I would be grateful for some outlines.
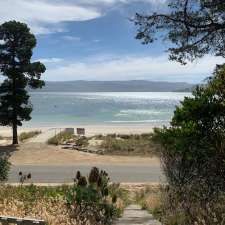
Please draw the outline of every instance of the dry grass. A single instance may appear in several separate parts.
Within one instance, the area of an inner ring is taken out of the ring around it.
[[[135,201],[142,206],[143,209],[148,210],[152,215],[153,213],[154,217],[158,219],[161,215],[162,207],[164,200],[164,194],[163,187],[159,186],[148,186],[144,189],[136,192]]]
[[[37,187],[32,185],[30,186],[21,186],[17,187],[7,186],[2,185],[0,188],[0,214],[5,216],[26,217],[32,218],[41,219],[45,220],[49,225],[63,225],[80,224],[74,219],[70,219],[70,213],[66,204],[65,195],[69,187],[65,186],[59,187]]]
[[[48,139],[47,143],[50,145],[57,145],[62,144],[62,143],[71,139],[73,139],[74,141],[75,137],[72,133],[64,131],[65,132],[61,132],[53,137],[49,139]]]
[[[26,132],[22,132],[19,136],[19,140],[22,142],[26,140],[34,137],[40,134],[42,132],[38,130],[34,131]]]
[[[141,205],[143,209],[147,209],[151,213],[152,213],[154,217],[162,222],[162,224],[169,225],[185,225],[189,224],[198,225],[225,225],[225,207],[224,203],[225,197],[223,195],[216,200],[211,201],[206,203],[206,206],[199,204],[197,201],[193,202],[181,202],[178,197],[176,193],[172,193],[162,187],[155,188],[155,187],[150,186],[142,190],[136,192],[136,199],[135,201]],[[183,206],[186,206],[189,205],[188,209],[192,216],[187,213],[187,209]],[[191,196],[191,193],[188,193],[187,196]]]
[[[1,215],[20,217],[26,217],[33,218],[42,219],[48,223],[46,224],[53,225],[75,225],[80,224],[75,219],[71,219],[70,216],[69,210],[67,209],[65,200],[63,199],[57,198],[59,199],[49,199],[39,200],[35,202],[35,205],[27,205],[22,201],[14,199],[5,199],[4,201],[0,202],[0,211]]]
[[[98,140],[103,140],[102,144],[101,144],[100,148],[104,150],[105,154],[114,155],[122,155],[143,156],[152,156],[156,155],[156,150],[155,146],[151,140],[152,135],[150,132],[149,134],[131,135],[119,135],[113,134],[105,136],[99,136],[95,137],[100,139]]]
[[[39,219],[46,221],[48,225],[80,225],[80,223],[76,217],[72,216],[71,208],[67,206],[66,196],[71,187],[70,186],[48,187],[38,187],[33,185],[25,186],[10,186],[0,185],[0,215],[8,216],[12,216],[24,218],[25,217]],[[117,209],[122,211],[126,205],[126,192],[120,188],[114,189],[112,190],[118,192]],[[89,224],[92,225],[98,225],[96,224]]]

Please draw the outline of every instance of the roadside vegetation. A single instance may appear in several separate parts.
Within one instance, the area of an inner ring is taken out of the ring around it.
[[[170,127],[165,127],[162,129],[155,129],[153,140],[161,146],[157,149],[161,157],[162,166],[168,182],[168,186],[164,191],[164,198],[161,198],[161,209],[162,213],[160,218],[163,224],[168,225],[225,225],[225,119],[225,65],[221,64],[216,66],[213,76],[209,78],[204,86],[196,87],[193,93],[193,97],[186,98],[175,111]],[[148,44],[153,42],[159,38],[170,42],[168,46],[169,58],[182,64],[201,58],[206,55],[211,54],[225,58],[225,44],[224,40],[225,24],[224,9],[225,11],[225,4],[224,0],[213,1],[209,0],[190,1],[188,0],[174,0],[168,2],[168,9],[163,12],[137,13],[133,20],[137,28],[137,33],[136,38],[142,41],[143,44]]]
[[[51,225],[69,225],[73,224],[76,225],[80,224],[105,225],[110,225],[114,219],[121,215],[128,202],[128,194],[124,189],[120,188],[119,184],[111,184],[107,173],[96,168],[93,168],[87,176],[83,176],[78,170],[75,180],[74,178],[74,185],[70,186],[65,185],[56,187],[43,187],[32,185],[22,185],[17,186],[1,185],[0,188],[0,214],[19,217],[30,217],[42,219]]]
[[[80,137],[67,132],[61,132],[47,141],[48,144],[53,145],[68,145],[72,144],[78,148],[96,149],[95,153],[101,152],[101,154],[112,155],[119,155],[142,156],[152,156],[156,155],[156,144],[152,142],[151,137],[152,139],[152,133],[146,134],[134,135],[110,134],[105,136],[103,135],[98,135],[91,137],[80,136]]]
[[[41,132],[41,131],[36,130],[34,131],[26,132],[22,132],[19,136],[19,141],[21,141],[22,142],[34,137],[42,133]]]
[[[49,139],[48,139],[47,143],[51,145],[56,145],[63,144],[65,142],[70,140],[73,141],[75,140],[75,135],[74,135],[70,132],[62,131],[64,132],[61,132],[53,137]]]
[[[7,181],[9,173],[10,167],[11,166],[10,162],[9,162],[7,157],[0,157],[0,182],[2,183],[6,181]]]
[[[162,186],[159,185],[155,186],[147,186],[141,190],[135,192],[135,202],[139,204],[142,208],[142,209],[147,210],[157,219],[160,219],[162,215],[164,198],[165,188],[165,186]]]
[[[76,145],[78,147],[87,147],[88,145],[88,141],[89,139],[84,136],[77,136],[71,133],[72,132],[63,131],[53,137],[49,139],[48,138],[47,144],[52,145],[57,145],[72,144]]]
[[[213,76],[210,78],[205,86],[197,87],[193,93],[193,97],[187,97],[175,111],[170,128],[156,129],[152,140],[161,145],[158,149],[169,187],[166,190],[166,198],[163,199],[162,215],[161,219],[163,224],[170,225],[184,225],[188,224],[203,225],[225,224],[225,207],[224,203],[225,197],[225,122],[225,65],[221,66],[217,66]]]
[[[95,139],[100,140],[102,141],[99,147],[99,148],[103,150],[104,154],[115,155],[122,155],[143,156],[152,156],[156,155],[156,151],[155,144],[152,142],[151,137],[152,139],[152,134],[150,133],[148,134],[124,135],[114,134],[103,136],[101,135],[95,136]]]

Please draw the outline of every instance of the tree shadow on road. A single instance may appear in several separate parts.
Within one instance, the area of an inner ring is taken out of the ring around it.
[[[0,157],[9,157],[13,154],[12,153],[19,150],[19,146],[13,145],[7,145],[5,146],[0,146]]]

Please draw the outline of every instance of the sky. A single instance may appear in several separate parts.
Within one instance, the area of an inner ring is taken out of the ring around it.
[[[201,59],[187,65],[183,66],[176,62],[169,61],[166,51],[168,44],[160,41],[147,45],[142,45],[139,40],[135,40],[136,29],[135,25],[129,20],[134,16],[136,12],[143,13],[147,13],[155,11],[165,10],[167,6],[166,0],[0,0],[0,23],[11,20],[15,20],[27,23],[31,30],[36,35],[37,41],[37,46],[34,50],[32,61],[40,61],[45,64],[47,69],[43,76],[43,80],[54,81],[87,80],[144,80],[197,83],[201,82],[211,74],[216,64],[224,63],[224,59],[208,55]]]

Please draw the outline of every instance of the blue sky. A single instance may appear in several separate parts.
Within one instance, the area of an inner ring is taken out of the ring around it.
[[[35,34],[37,38],[38,44],[34,51],[33,60],[40,60],[46,65],[47,70],[43,77],[46,80],[54,80],[58,81],[65,80],[139,80],[176,81],[184,81],[194,83],[199,82],[211,74],[216,63],[223,63],[223,59],[210,56],[204,58],[186,66],[182,66],[175,62],[169,61],[167,53],[165,51],[168,43],[159,42],[149,45],[142,45],[135,37],[136,29],[134,24],[128,20],[137,12],[146,12],[166,10],[166,0],[5,0],[0,2],[0,23],[13,19],[27,23]]]

